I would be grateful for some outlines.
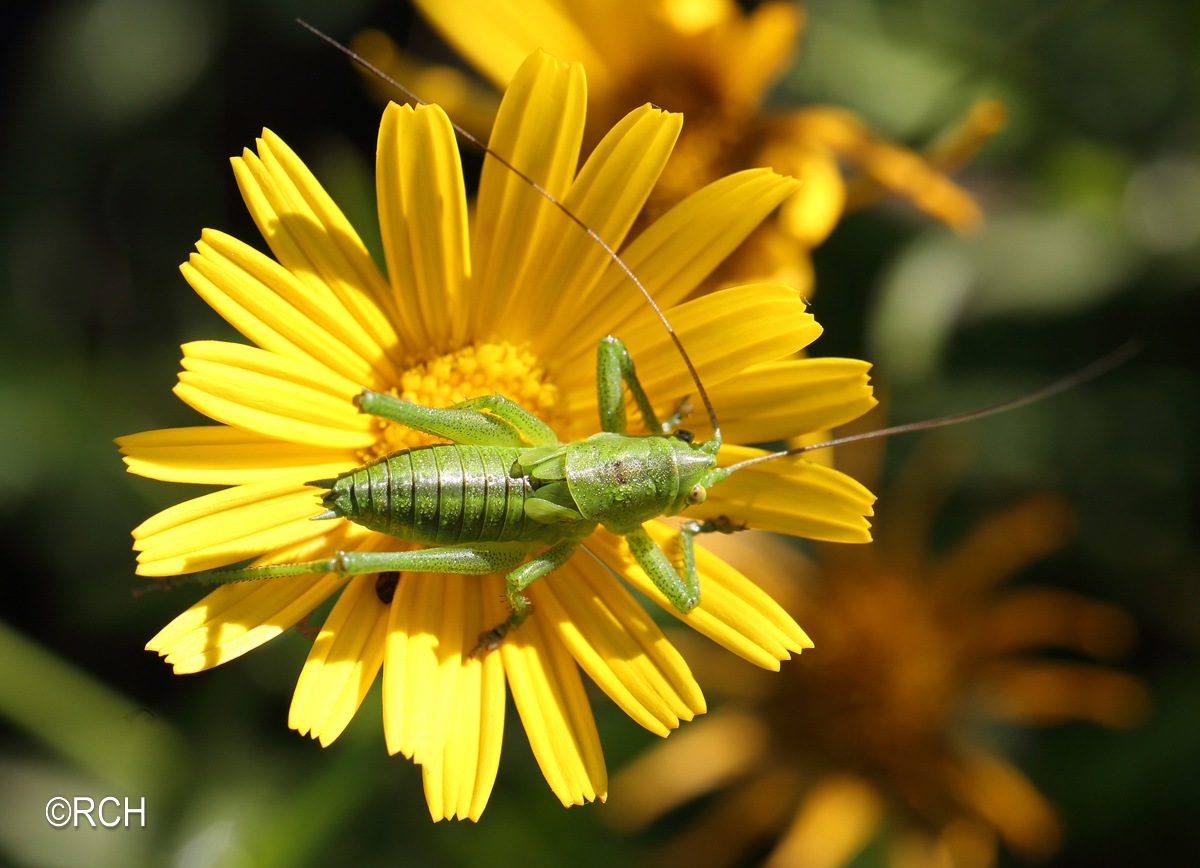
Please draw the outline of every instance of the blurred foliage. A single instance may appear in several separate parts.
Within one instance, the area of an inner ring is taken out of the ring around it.
[[[199,417],[171,395],[182,340],[231,336],[231,330],[190,291],[176,270],[206,225],[252,240],[256,236],[226,165],[267,124],[301,153],[367,236],[375,222],[371,169],[378,109],[347,62],[292,23],[299,14],[343,40],[365,26],[383,30],[414,51],[453,64],[453,57],[401,2],[61,0],[5,7],[0,223],[0,531],[7,562],[0,626],[0,861],[31,866],[551,865],[626,862],[656,845],[652,835],[629,839],[606,827],[604,806],[562,811],[544,785],[518,727],[510,725],[496,791],[480,824],[430,824],[414,766],[385,754],[376,711],[365,707],[342,739],[326,750],[286,729],[286,706],[308,646],[295,631],[228,666],[180,679],[140,645],[198,592],[134,596],[129,529],[177,497],[171,486],[125,475],[111,437],[149,428],[198,423]],[[1193,817],[1200,804],[1200,525],[1197,521],[1200,391],[1195,334],[1200,308],[1200,6],[1175,0],[1121,3],[1098,0],[822,0],[808,4],[810,24],[795,67],[775,88],[776,104],[828,100],[860,112],[882,131],[917,146],[931,140],[980,95],[1002,97],[1014,119],[963,176],[990,218],[980,234],[956,237],[895,203],[852,215],[815,254],[822,353],[871,358],[896,423],[966,408],[1024,391],[1140,335],[1147,352],[1120,371],[1047,403],[955,430],[973,457],[935,533],[950,540],[988,511],[1035,491],[1057,491],[1071,501],[1079,519],[1078,543],[1025,577],[1118,602],[1138,619],[1142,638],[1131,667],[1153,687],[1156,709],[1145,728],[1121,735],[1082,725],[1008,738],[1010,753],[1064,812],[1068,837],[1052,865],[1190,864],[1200,859]],[[47,797],[110,794],[147,797],[147,829],[55,831],[43,819]],[[652,740],[598,694],[593,698],[610,768],[617,768]],[[898,439],[887,447],[896,467],[913,445]],[[789,665],[819,665],[819,650]]]

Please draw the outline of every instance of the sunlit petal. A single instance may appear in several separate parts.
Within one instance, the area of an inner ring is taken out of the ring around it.
[[[561,641],[535,618],[531,618],[502,644],[501,649],[505,670],[516,707],[526,730],[535,757],[551,789],[564,806],[607,799],[607,773],[594,720],[575,661]]]
[[[478,820],[487,803],[497,774],[505,718],[505,678],[500,654],[469,655],[478,635],[504,620],[505,614],[499,602],[502,595],[501,584],[495,576],[468,584],[464,596],[461,665],[457,680],[457,695],[446,740],[440,757],[427,752],[422,772],[427,803],[434,822],[453,818]]]
[[[624,830],[641,829],[685,802],[718,789],[758,767],[767,752],[769,734],[761,720],[754,715],[725,712],[719,712],[677,733],[659,749],[645,753],[622,769],[613,782],[612,822]]]
[[[354,467],[358,457],[350,450],[335,450],[282,441],[253,432],[228,426],[205,426],[149,431],[116,439],[130,472],[164,481],[232,485],[264,481],[282,476],[293,477],[307,474],[309,479],[319,479],[337,472],[336,468]]]
[[[480,181],[471,253],[474,273],[467,302],[473,333],[489,337],[503,321],[500,313],[515,306],[518,311],[527,295],[536,300],[543,291],[535,279],[522,280],[530,263],[545,260],[544,247],[558,244],[564,231],[576,229],[566,216],[528,183],[530,179],[561,201],[566,194],[577,167],[583,132],[587,88],[582,66],[565,64],[539,51],[525,60],[504,97],[488,146],[526,177],[521,177],[492,157],[486,158]]]
[[[464,285],[470,276],[465,192],[456,138],[446,114],[437,106],[402,107],[390,102],[381,122],[377,152],[376,189],[384,248],[395,306],[411,345],[442,353],[461,343],[466,324],[452,310],[463,303]]]
[[[375,588],[377,576],[371,574],[355,577],[345,588],[314,642],[297,684],[289,712],[288,725],[302,734],[309,734],[324,746],[333,742],[351,720],[376,677],[382,663],[384,639],[387,621],[387,607],[380,601]]]
[[[684,661],[633,598],[602,568],[586,555],[578,555],[563,568],[529,589],[540,619],[551,627],[591,678],[633,719],[661,737],[706,708],[701,692]]]

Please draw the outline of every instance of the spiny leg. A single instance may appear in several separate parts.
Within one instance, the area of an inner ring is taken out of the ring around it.
[[[691,611],[700,601],[699,579],[695,567],[690,535],[680,534],[684,557],[684,575],[680,576],[661,549],[643,528],[639,528],[625,535],[625,539],[635,560],[655,585],[668,599],[677,610],[684,613]]]
[[[719,516],[715,519],[707,520],[703,522],[687,521],[681,525],[679,537],[682,556],[685,582],[692,582],[699,594],[699,580],[695,565],[694,544],[694,535],[717,532],[727,534],[733,533],[747,529],[746,525],[737,525],[725,516]]]
[[[693,535],[712,533],[731,534],[741,532],[749,529],[748,524],[735,522],[726,515],[720,515],[700,522],[694,520],[685,522],[681,527],[681,532]]]
[[[626,417],[623,384],[629,387],[647,430],[653,434],[666,434],[671,431],[659,421],[637,377],[632,359],[623,343],[613,336],[606,336],[599,341],[597,360],[597,393],[601,427],[603,431],[620,434],[626,434]]]
[[[406,401],[389,394],[377,392],[364,388],[363,392],[354,398],[354,402],[361,412],[393,421],[415,430],[462,444],[500,446],[522,446],[521,430],[499,415],[491,415],[463,407],[441,409],[426,407]]]
[[[400,572],[415,571],[475,575],[484,575],[510,570],[530,552],[532,545],[528,543],[487,543],[424,549],[401,552],[339,552],[330,558],[300,563],[254,567],[237,570],[220,570],[197,573],[176,578],[176,582],[194,582],[202,584],[219,584],[259,579],[332,573],[341,576],[390,571]]]
[[[691,415],[694,409],[694,405],[690,402],[690,396],[683,396],[676,404],[671,414],[662,424],[664,434],[670,435],[678,429],[682,423],[683,419]]]
[[[484,650],[494,650],[506,634],[520,625],[532,611],[532,606],[522,592],[533,582],[551,573],[563,565],[575,552],[579,544],[578,539],[565,539],[554,545],[511,572],[506,577],[505,597],[513,613],[504,622],[480,635],[478,645],[470,652],[473,656]]]
[[[494,394],[467,399],[454,405],[452,409],[473,411],[486,410],[510,425],[520,433],[531,446],[549,446],[559,444],[556,435],[542,420],[518,404],[498,394]]]

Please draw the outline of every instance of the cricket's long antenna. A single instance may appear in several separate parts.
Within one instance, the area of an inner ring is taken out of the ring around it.
[[[701,396],[712,426],[715,440],[720,441],[719,427],[713,406],[694,365],[664,313],[634,273],[609,244],[551,193],[506,159],[452,120],[451,126],[459,137],[477,147],[526,182],[581,228],[621,269],[643,295],[659,318],[678,350]],[[296,18],[298,24],[337,49],[363,68],[399,91],[412,101],[423,106],[428,104],[406,87],[395,80],[357,53],[302,19]]]
[[[1078,370],[1024,395],[985,407],[953,415],[843,437],[832,440],[768,454],[745,460],[722,468],[729,473],[756,464],[775,459],[830,447],[897,434],[936,428],[980,418],[1020,407],[1046,398],[1086,382],[1107,372],[1129,360],[1142,351],[1140,340],[1133,339],[1114,351],[1092,362]]]

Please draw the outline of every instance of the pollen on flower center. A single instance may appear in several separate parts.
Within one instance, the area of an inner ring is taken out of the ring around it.
[[[446,408],[465,399],[497,393],[511,399],[553,426],[560,393],[533,352],[504,342],[471,344],[449,353],[422,361],[402,373],[398,384],[389,391],[403,399],[427,407]],[[364,451],[364,461],[397,450],[438,442],[438,438],[379,419],[380,435],[376,445]]]

